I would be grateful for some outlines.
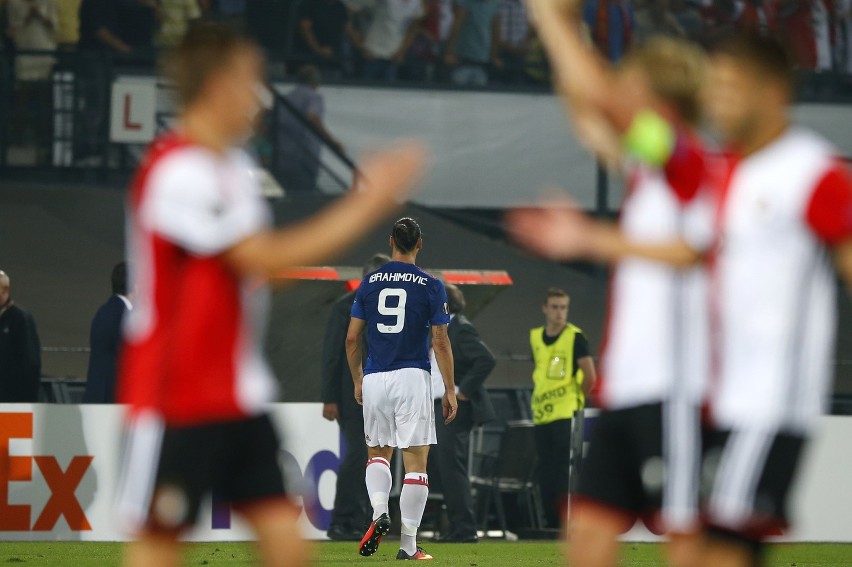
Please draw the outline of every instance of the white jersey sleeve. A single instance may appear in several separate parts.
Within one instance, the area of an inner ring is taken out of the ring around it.
[[[268,213],[256,183],[251,176],[251,160],[241,152],[232,152],[225,156],[217,156],[208,151],[196,147],[177,152],[165,158],[151,173],[147,195],[142,207],[142,219],[147,228],[196,255],[211,256],[222,252],[268,225]]]

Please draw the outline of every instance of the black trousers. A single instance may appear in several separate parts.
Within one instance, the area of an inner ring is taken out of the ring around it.
[[[470,401],[459,401],[457,417],[451,424],[445,426],[442,414],[441,400],[435,400],[437,446],[432,448],[439,475],[450,526],[450,534],[462,537],[475,536],[477,531],[468,468],[468,461],[470,434],[474,425]]]
[[[364,425],[363,416],[348,417],[339,419],[339,424],[346,443],[346,451],[342,458],[336,484],[336,492],[333,511],[329,527],[339,527],[343,529],[364,529],[372,517],[371,508],[365,484],[365,467],[367,460],[367,450],[364,438]]]
[[[535,425],[534,434],[538,458],[538,479],[545,518],[546,526],[550,528],[559,528],[562,523],[560,509],[566,501],[569,491],[570,458],[571,448],[571,431],[572,419],[563,419],[542,425]]]

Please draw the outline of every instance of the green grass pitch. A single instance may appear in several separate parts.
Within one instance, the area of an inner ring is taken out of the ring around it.
[[[424,547],[435,556],[435,564],[456,567],[483,567],[564,565],[559,546],[551,542],[531,542],[513,543],[488,541],[473,545],[441,545],[424,543]],[[116,567],[120,565],[121,545],[113,543],[75,542],[0,542],[0,565],[20,565],[24,567]],[[768,562],[769,567],[852,567],[852,545],[816,544],[786,544],[773,546]],[[248,566],[257,565],[250,545],[242,543],[212,543],[188,545],[185,566]],[[355,543],[318,543],[314,549],[314,565],[325,567],[367,565],[395,562],[396,542],[388,540],[372,558],[362,558],[357,555]],[[660,546],[649,544],[625,544],[624,558],[619,567],[650,567],[663,566]]]

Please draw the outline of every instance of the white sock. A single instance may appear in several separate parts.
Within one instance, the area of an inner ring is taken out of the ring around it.
[[[392,475],[390,469],[390,464],[386,459],[379,457],[375,457],[368,460],[365,477],[367,491],[373,508],[373,520],[375,520],[382,514],[388,513],[388,503],[389,495],[392,485]]]
[[[401,524],[401,534],[400,547],[409,555],[413,555],[417,549],[416,535],[422,519],[428,495],[428,475],[424,473],[408,473],[405,477],[400,497]]]

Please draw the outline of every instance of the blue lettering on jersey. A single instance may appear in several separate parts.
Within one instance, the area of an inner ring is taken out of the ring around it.
[[[431,370],[429,359],[429,333],[432,326],[449,324],[446,290],[442,282],[412,264],[393,261],[364,277],[357,292],[351,313],[352,317],[365,320],[368,356],[364,370],[365,374],[408,368],[419,368],[427,371]]]

